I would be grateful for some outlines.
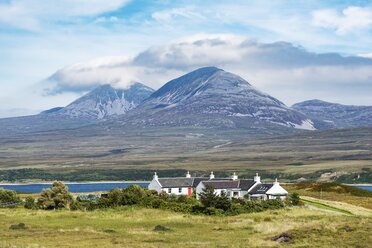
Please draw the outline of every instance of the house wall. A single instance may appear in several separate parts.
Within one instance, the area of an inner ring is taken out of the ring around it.
[[[196,199],[200,200],[198,199],[200,199],[199,195],[203,190],[205,186],[204,185],[201,181],[197,186],[195,190],[196,194]]]
[[[219,196],[221,196],[222,191],[225,191],[228,197],[231,198],[232,198],[234,193],[232,192],[238,192],[238,194],[239,195],[235,196],[239,198],[242,197],[242,192],[238,190],[226,189],[214,189],[214,193]],[[200,199],[199,195],[203,190],[205,187],[205,186],[201,181],[196,188],[196,198],[199,199]]]
[[[148,187],[149,190],[154,190],[158,192],[159,194],[162,190],[160,183],[157,180],[153,179],[150,183]]]
[[[176,188],[162,188],[162,192],[163,191],[169,194],[179,195],[188,195],[188,187],[183,187],[181,188],[181,192],[180,194],[179,189],[178,187]],[[169,189],[171,189],[171,192],[169,193]],[[192,193],[192,190],[191,191]]]

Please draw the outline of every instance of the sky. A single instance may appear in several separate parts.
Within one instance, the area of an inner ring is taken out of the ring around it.
[[[171,1],[163,0],[109,0],[0,0],[0,117],[30,114],[58,106],[64,106],[98,85],[109,84],[122,89],[138,80],[156,90],[169,80],[203,66],[215,66],[239,75],[256,87],[289,105],[308,99],[318,99],[345,104],[372,105],[372,1],[271,0],[230,1],[206,0],[202,1],[186,0]]]

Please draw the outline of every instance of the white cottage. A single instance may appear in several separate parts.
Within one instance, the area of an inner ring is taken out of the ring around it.
[[[284,188],[280,186],[279,181],[278,183],[277,178],[273,184],[259,184],[249,191],[249,195],[250,199],[264,199],[262,200],[271,199],[275,199],[279,198],[283,200],[287,197],[288,193]]]
[[[280,186],[277,180],[272,184],[266,184],[261,183],[260,177],[257,173],[253,180],[251,179],[239,179],[235,173],[230,179],[217,180],[213,181],[201,181],[196,188],[197,199],[199,199],[199,194],[203,191],[206,186],[210,186],[214,188],[215,194],[220,196],[222,192],[226,193],[229,198],[241,198],[246,196],[250,199],[260,199],[264,200],[269,199],[277,199],[275,198],[285,199],[288,194],[288,192]]]
[[[185,177],[163,178],[159,178],[155,171],[153,178],[148,187],[150,190],[154,190],[159,193],[164,192],[169,194],[180,195],[186,195],[191,196],[199,182],[203,181],[214,180],[214,175],[212,171],[209,177],[191,177],[191,175],[188,171]]]
[[[209,177],[192,177],[188,171],[185,177],[163,178],[159,178],[155,172],[153,178],[148,187],[150,190],[154,190],[159,193],[164,192],[168,194],[179,195],[186,195],[191,196],[195,190],[197,199],[199,199],[199,195],[207,185],[213,187],[216,194],[220,196],[222,192],[225,192],[229,198],[241,198],[246,196],[250,199],[273,199],[278,198],[285,199],[288,194],[288,192],[280,186],[277,180],[272,184],[262,183],[258,174],[252,179],[238,179],[238,177],[235,173],[229,178],[217,178],[216,179],[212,171]]]

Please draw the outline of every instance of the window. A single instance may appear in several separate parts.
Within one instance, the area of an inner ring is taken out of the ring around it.
[[[169,188],[168,191],[168,193],[171,193],[171,188]]]
[[[182,193],[182,188],[179,188],[178,191],[180,193]]]

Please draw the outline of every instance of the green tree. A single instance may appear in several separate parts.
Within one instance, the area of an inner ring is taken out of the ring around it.
[[[300,196],[299,194],[295,192],[296,193],[292,193],[289,197],[289,200],[290,204],[295,206],[300,205],[301,199],[300,200]]]
[[[125,205],[132,205],[141,203],[144,198],[146,197],[146,193],[144,189],[138,185],[130,185],[130,186],[124,189],[123,192],[123,200],[122,204]]]
[[[111,206],[118,206],[122,205],[122,201],[123,195],[122,190],[118,188],[114,188],[116,189],[112,189],[108,194],[108,198],[110,202]]]
[[[42,209],[60,209],[65,208],[69,209],[73,201],[73,197],[72,196],[68,191],[68,187],[61,182],[57,181],[55,182],[54,182],[51,188],[43,190],[37,202],[38,202],[38,206]]]
[[[222,210],[227,211],[231,206],[231,201],[228,197],[226,192],[224,191],[222,191],[220,196],[216,198],[216,203],[215,207]]]
[[[0,189],[0,203],[16,203],[21,201],[19,197],[18,197],[16,192],[11,190]]]
[[[215,207],[218,199],[218,196],[215,194],[214,189],[212,186],[208,185],[206,185],[203,189],[201,193],[199,193],[200,201],[204,207],[208,208],[209,207]]]

